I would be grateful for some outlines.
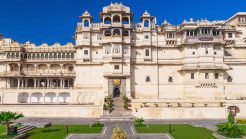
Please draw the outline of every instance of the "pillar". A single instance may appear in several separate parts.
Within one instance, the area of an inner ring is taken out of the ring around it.
[[[36,81],[37,81],[35,77],[34,79],[34,87],[36,90]]]
[[[17,78],[18,81],[17,88],[20,88],[20,78]]]

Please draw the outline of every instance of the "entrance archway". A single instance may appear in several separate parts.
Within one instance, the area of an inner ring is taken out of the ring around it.
[[[120,97],[120,88],[118,87],[114,87],[113,93],[113,97]]]

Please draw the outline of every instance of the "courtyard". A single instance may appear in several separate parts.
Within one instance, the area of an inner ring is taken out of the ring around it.
[[[135,127],[133,121],[103,121],[104,127],[91,127],[91,124],[95,123],[99,119],[84,119],[74,118],[76,119],[70,118],[69,119],[63,118],[39,118],[41,119],[35,118],[25,118],[18,121],[22,123],[25,122],[38,121],[42,122],[45,121],[49,121],[53,124],[51,126],[43,128],[36,128],[31,130],[26,133],[26,138],[29,139],[65,139],[63,138],[70,139],[110,139],[112,135],[113,130],[115,127],[119,127],[123,129],[127,134],[128,139],[150,139],[148,138],[157,139],[198,139],[196,138],[203,139],[214,139],[218,138],[213,135],[215,132],[215,128],[217,124],[225,121],[216,119],[214,120],[146,120],[146,127]],[[240,128],[241,128],[244,135],[246,135],[246,124],[240,124]],[[5,127],[0,125],[0,134],[5,133]],[[170,124],[171,126],[171,134],[170,131]]]

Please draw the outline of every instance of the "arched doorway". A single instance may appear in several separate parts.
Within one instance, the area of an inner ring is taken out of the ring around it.
[[[113,97],[120,97],[120,88],[118,87],[114,87],[113,93]]]

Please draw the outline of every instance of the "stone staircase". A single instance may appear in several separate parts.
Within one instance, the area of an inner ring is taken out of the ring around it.
[[[134,119],[134,118],[131,114],[131,110],[125,110],[124,107],[124,99],[123,101],[122,97],[115,97],[114,99],[113,97],[113,102],[112,111],[110,112],[106,110],[104,110],[104,113],[100,120],[103,121],[133,121]]]
[[[17,129],[17,133],[20,134],[26,133],[27,132],[37,127],[31,126],[27,126],[29,125],[25,126],[24,126]]]

